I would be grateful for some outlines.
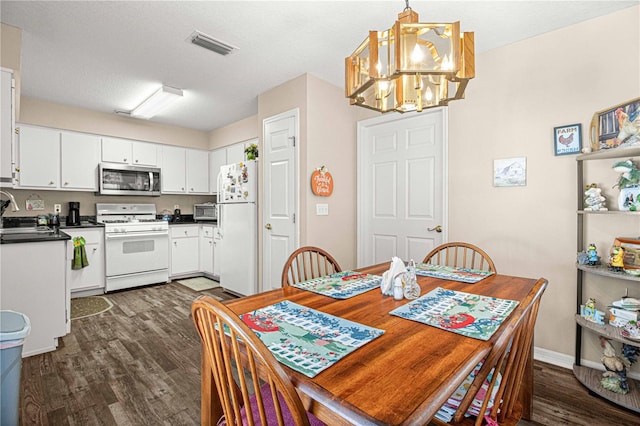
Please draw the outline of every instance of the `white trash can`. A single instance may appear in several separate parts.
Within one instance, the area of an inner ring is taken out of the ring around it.
[[[23,343],[30,332],[31,327],[29,319],[26,315],[18,312],[6,310],[0,311],[0,367],[1,377],[0,400],[0,425],[5,426],[17,426],[19,418],[19,399]]]

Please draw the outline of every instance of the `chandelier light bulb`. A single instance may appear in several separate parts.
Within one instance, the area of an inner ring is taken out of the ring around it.
[[[424,55],[418,44],[416,43],[413,50],[411,54],[411,59],[412,63],[416,64],[420,64],[423,60],[424,59]]]
[[[450,58],[449,55],[445,55],[442,61],[441,68],[443,70],[452,70],[452,63]]]
[[[432,103],[431,102],[433,99],[433,93],[430,87],[431,86],[427,86],[427,88],[425,92],[425,97],[428,103]]]

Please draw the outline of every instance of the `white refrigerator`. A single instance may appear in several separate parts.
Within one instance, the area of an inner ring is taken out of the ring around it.
[[[220,284],[223,288],[239,295],[251,295],[257,293],[257,190],[258,186],[257,165],[256,160],[248,161],[221,166],[217,181],[218,187],[217,205],[219,209],[218,220],[218,234],[220,246],[215,249],[221,251],[217,257],[219,261]]]

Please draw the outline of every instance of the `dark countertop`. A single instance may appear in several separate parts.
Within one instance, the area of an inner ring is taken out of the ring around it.
[[[53,232],[41,233],[24,233],[6,234],[0,235],[0,244],[43,242],[65,241],[72,239],[69,235],[61,231],[51,231]]]
[[[97,223],[93,221],[88,221],[82,220],[80,224],[81,225],[71,226],[67,226],[66,224],[62,224],[60,225],[60,229],[67,229],[71,230],[81,228],[104,228],[104,224],[100,223]]]

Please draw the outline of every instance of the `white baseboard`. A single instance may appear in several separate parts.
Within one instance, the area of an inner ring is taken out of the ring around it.
[[[572,370],[574,362],[574,357],[546,349],[542,348],[534,347],[534,359],[540,361],[564,368]],[[604,371],[604,366],[600,363],[582,359],[581,363],[583,366],[599,370]],[[628,377],[638,380],[640,377],[640,373],[634,372],[627,372]]]

